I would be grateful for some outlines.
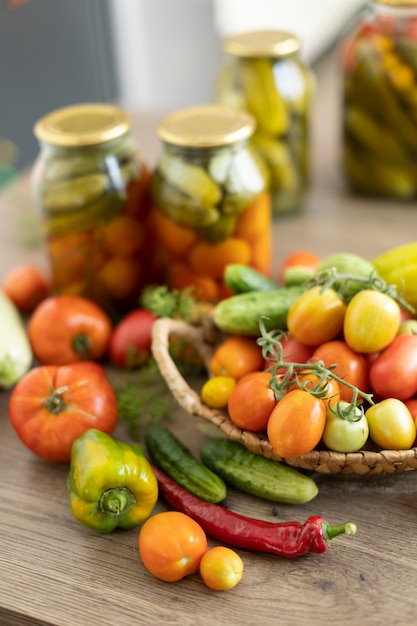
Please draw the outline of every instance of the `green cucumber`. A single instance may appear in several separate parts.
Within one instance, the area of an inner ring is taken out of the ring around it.
[[[226,483],[237,489],[264,499],[280,503],[295,504],[304,504],[313,499],[318,493],[318,488],[313,479],[294,468],[254,453],[238,442],[227,439],[214,439],[205,444],[199,453],[204,464],[223,478]]]
[[[278,284],[273,280],[251,267],[241,264],[230,264],[226,266],[224,273],[224,281],[234,294],[256,291],[270,291],[278,289]]]
[[[213,503],[221,502],[226,496],[226,487],[225,482],[205,465],[197,460],[176,436],[161,424],[153,424],[145,431],[145,440],[146,448],[154,465],[164,472],[178,484],[201,499]]]
[[[287,330],[287,315],[291,306],[307,288],[301,285],[293,285],[293,286],[278,288],[272,291],[255,291],[236,294],[219,302],[214,308],[213,320],[218,329],[231,334],[237,334],[257,337],[260,336],[259,322],[262,317],[266,330]]]

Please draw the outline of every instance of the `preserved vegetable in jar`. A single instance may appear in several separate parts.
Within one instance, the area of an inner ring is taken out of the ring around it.
[[[269,168],[272,211],[274,216],[289,214],[301,208],[309,177],[309,128],[314,78],[312,71],[300,58],[300,40],[290,33],[264,30],[239,34],[223,40],[224,59],[215,82],[215,98],[218,103],[249,111],[256,119],[258,125],[251,141]]]
[[[255,119],[248,113],[216,105],[204,105],[179,111],[164,119],[157,130],[163,146],[162,154],[151,176],[152,220],[155,234],[157,263],[165,283],[172,289],[182,290],[189,287],[196,298],[215,302],[230,294],[223,279],[224,268],[231,262],[250,266],[267,275],[271,270],[271,218],[270,197],[267,188],[267,171],[263,162],[248,142],[255,128]]]
[[[37,122],[34,132],[40,143],[40,152],[32,172],[33,189],[41,210],[47,250],[49,255],[54,293],[79,295],[99,303],[116,319],[137,304],[139,294],[144,285],[155,280],[156,275],[152,264],[153,252],[150,219],[149,185],[150,171],[143,162],[130,132],[130,119],[123,110],[108,104],[93,103],[74,105],[53,111]]]
[[[359,20],[344,39],[342,47],[343,81],[343,162],[346,179],[354,191],[367,195],[408,201],[417,197],[417,0],[373,0],[360,15]]]

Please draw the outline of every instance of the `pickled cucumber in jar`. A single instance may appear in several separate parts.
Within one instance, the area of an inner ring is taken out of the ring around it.
[[[314,84],[313,72],[300,59],[300,41],[293,34],[276,31],[254,31],[231,37],[222,42],[225,56],[215,84],[215,97],[217,102],[250,112],[256,118],[257,126],[251,142],[267,168],[273,216],[289,214],[301,208],[309,177],[309,121]]]
[[[345,177],[352,190],[361,194],[410,202],[417,196],[417,1],[404,4],[382,0],[374,0],[370,5],[366,14],[362,14],[354,29],[344,40],[342,50],[343,78],[343,161]]]
[[[254,267],[268,275],[271,269],[270,212],[270,197],[267,190],[269,173],[263,161],[249,143],[255,127],[254,117],[229,107],[208,105],[177,112],[165,119],[157,130],[163,145],[162,154],[151,176],[152,220],[155,230],[157,257],[163,280],[172,289],[192,289],[195,298],[215,302],[228,295],[223,276],[226,265],[236,262]]]
[[[150,172],[142,160],[130,133],[130,121],[123,111],[110,105],[89,104],[67,107],[48,114],[36,124],[34,131],[40,143],[40,153],[32,171],[33,188],[41,211],[46,247],[50,260],[53,291],[58,294],[70,294],[83,296],[95,301],[105,308],[115,320],[136,305],[141,289],[149,282],[155,282],[151,249],[152,234],[149,223],[149,184]]]

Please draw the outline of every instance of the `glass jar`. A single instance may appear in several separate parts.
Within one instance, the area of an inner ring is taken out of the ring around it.
[[[361,14],[359,20],[344,40],[342,47],[343,81],[343,162],[346,178],[352,189],[362,194],[402,200],[409,200],[417,198],[417,1],[373,0]]]
[[[300,57],[300,40],[290,33],[275,31],[253,31],[228,38],[223,41],[224,59],[215,83],[215,102],[249,111],[256,118],[257,128],[252,140],[255,147],[266,163],[270,172],[270,185],[273,215],[291,214],[301,208],[309,177],[309,127],[314,79],[311,69],[304,64]]]
[[[143,162],[130,133],[130,120],[124,111],[112,105],[95,103],[75,105],[53,111],[35,124],[34,133],[40,143],[40,152],[32,171],[33,190],[41,209],[47,250],[50,258],[53,291],[57,294],[73,294],[89,298],[102,306],[115,318],[138,305],[138,297],[144,285],[154,281],[154,270],[150,261],[153,257],[149,220],[149,186],[150,172]]]
[[[231,294],[224,284],[223,276],[226,265],[233,263],[248,265],[267,275],[271,270],[271,211],[265,166],[248,142],[255,128],[255,119],[247,113],[216,105],[204,105],[174,113],[162,121],[157,130],[163,145],[163,151],[151,178],[152,212],[155,231],[157,260],[163,274],[163,281],[172,289],[182,290],[189,287],[199,299],[215,302]]]

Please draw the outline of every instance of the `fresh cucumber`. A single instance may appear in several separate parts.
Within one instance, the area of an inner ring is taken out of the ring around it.
[[[213,503],[221,502],[226,496],[226,487],[225,482],[205,465],[197,460],[176,436],[165,427],[159,424],[153,424],[145,431],[145,445],[151,459],[155,466],[164,472],[178,484],[201,499]]]
[[[278,289],[278,284],[273,280],[251,267],[241,264],[230,264],[226,266],[224,273],[224,281],[231,291],[235,294],[256,291],[270,291]]]
[[[272,291],[253,291],[234,295],[219,302],[214,309],[214,323],[220,330],[232,334],[238,334],[259,337],[260,333],[259,321],[262,316],[266,330],[287,330],[287,315],[291,306],[306,289],[303,285],[293,285],[293,286],[278,288]]]
[[[275,502],[291,504],[304,504],[313,499],[318,493],[318,487],[312,478],[291,467],[254,453],[238,442],[227,439],[215,439],[205,443],[200,452],[200,457],[205,465],[224,479],[227,484],[252,495]]]

